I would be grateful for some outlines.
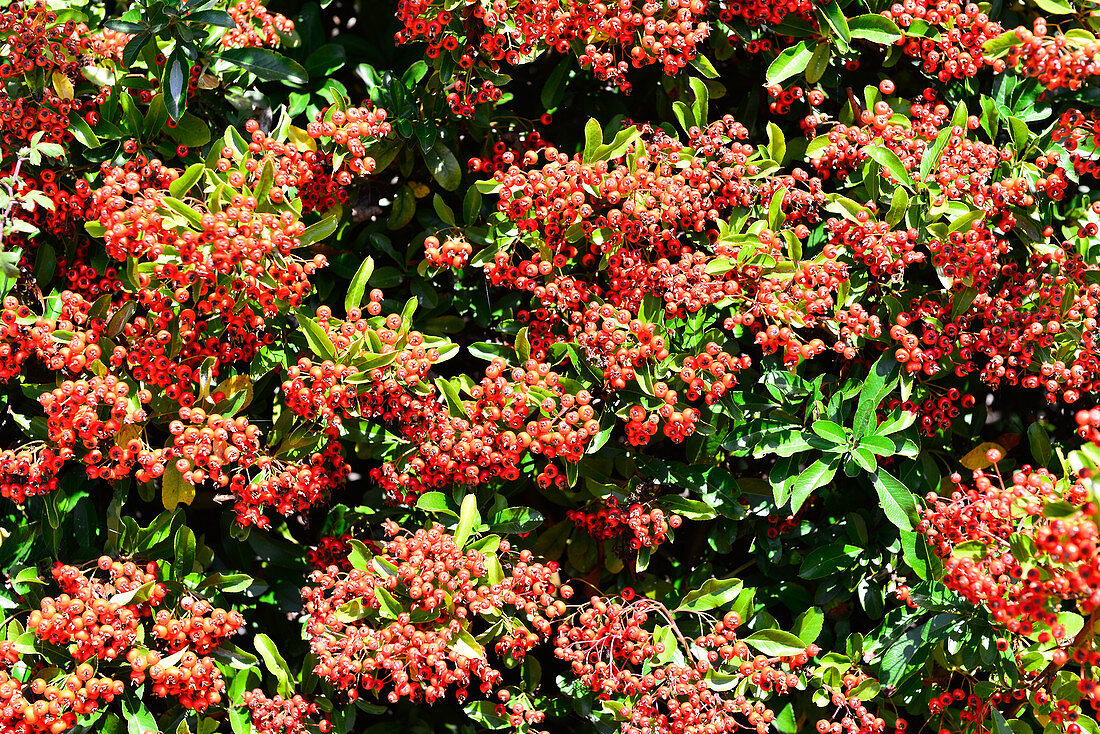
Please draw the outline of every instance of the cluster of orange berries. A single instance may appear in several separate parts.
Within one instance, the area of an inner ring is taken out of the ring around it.
[[[72,456],[77,446],[87,450],[83,458],[89,478],[102,478],[113,482],[128,475],[141,448],[141,443],[135,439],[124,443],[121,439],[126,428],[144,424],[147,412],[139,406],[152,400],[148,391],[141,391],[132,403],[129,396],[130,386],[113,375],[102,377],[93,375],[86,380],[65,381],[51,392],[42,394],[39,398],[47,417],[47,439],[63,455]]]
[[[644,548],[656,548],[668,538],[669,531],[680,526],[683,520],[679,515],[667,513],[659,507],[648,507],[639,502],[632,503],[624,509],[615,497],[608,497],[593,508],[567,511],[567,516],[577,528],[582,528],[595,540],[621,541],[634,552]]]
[[[314,572],[301,594],[308,619],[306,630],[318,662],[313,670],[354,700],[362,692],[389,690],[386,697],[393,703],[403,698],[432,703],[452,690],[459,701],[465,700],[474,684],[485,695],[501,683],[501,673],[491,665],[485,651],[467,630],[477,616],[507,617],[511,623],[494,634],[494,649],[499,656],[521,660],[533,646],[550,635],[550,620],[563,614],[570,589],[557,585],[555,564],[535,563],[529,551],[512,552],[506,540],[491,554],[460,546],[440,525],[407,533],[390,520],[384,530],[390,538],[366,568],[355,568],[345,573],[334,567]]]
[[[1091,499],[1085,473],[1060,479],[1045,469],[1034,470],[1025,465],[1005,481],[999,472],[974,471],[973,487],[966,487],[957,473],[950,478],[957,487],[950,496],[928,495],[930,506],[918,528],[944,560],[943,583],[973,604],[985,607],[997,623],[1013,634],[1034,635],[1041,643],[1053,643],[1052,663],[1057,670],[1072,661],[1083,666],[1080,690],[1095,703],[1100,700],[1100,684],[1087,668],[1100,662],[1100,652],[1091,636],[1074,638],[1058,618],[1068,602],[1087,617],[1100,607],[1100,532],[1096,523],[1097,505]],[[1044,703],[1049,703],[1053,676],[1036,679],[1031,687],[1045,691]],[[1003,457],[1000,449],[991,449],[986,456],[995,465]],[[980,543],[984,553],[964,552],[959,546]],[[984,704],[971,711],[976,720],[985,720]],[[1065,512],[1047,513],[1050,505],[1067,508]],[[1019,698],[1019,692],[1001,691]]]
[[[1100,408],[1095,407],[1089,410],[1080,410],[1075,415],[1075,421],[1078,427],[1077,429],[1078,435],[1084,439],[1093,443],[1100,444]]]
[[[58,22],[57,15],[44,0],[33,0],[33,2],[12,2],[0,12],[0,39],[5,50],[4,60],[0,65],[0,79],[29,77],[38,72],[52,82],[54,73],[71,84],[79,78],[91,45],[82,35],[80,26],[73,20]],[[69,116],[71,112],[81,113],[93,108],[94,102],[60,95],[53,84],[48,83],[35,98],[19,96],[0,99],[0,129],[5,157],[15,152],[40,130],[46,133],[44,141],[62,143],[73,140],[69,129]]]
[[[791,15],[816,27],[816,20],[813,3],[809,0],[783,0],[783,2],[769,2],[765,0],[734,0],[720,4],[718,18],[726,24],[738,18],[753,26],[775,26]],[[751,54],[771,50],[771,41],[754,41],[746,44],[746,48]]]
[[[530,359],[521,367],[510,368],[499,356],[486,368],[485,378],[469,390],[473,403],[463,402],[464,415],[451,415],[447,406],[433,400],[408,400],[409,408],[416,408],[416,423],[406,422],[402,430],[408,435],[419,435],[419,451],[400,468],[389,461],[371,471],[371,477],[395,497],[410,499],[429,489],[460,483],[476,485],[498,478],[519,479],[521,462],[527,454],[577,463],[590,442],[600,431],[589,391],[568,392],[548,363]],[[566,486],[566,477],[551,463],[535,479],[542,486]],[[414,427],[419,433],[409,433]]]
[[[308,550],[306,554],[306,560],[314,569],[325,571],[332,565],[345,572],[350,571],[352,567],[348,555],[352,549],[349,542],[354,537],[349,533],[345,533],[339,536],[322,536],[318,541],[317,546]]]
[[[895,21],[903,31],[910,30],[918,20],[940,31],[935,39],[916,32],[905,35],[896,42],[905,54],[921,62],[922,69],[926,74],[934,75],[942,82],[973,77],[982,69],[988,67],[999,73],[1004,71],[1005,63],[1002,59],[991,60],[986,57],[983,46],[988,41],[999,37],[1003,31],[1002,25],[993,20],[974,3],[960,3],[953,0],[905,0],[893,4],[882,15]]]
[[[473,157],[468,162],[468,169],[472,172],[477,172],[489,177],[497,171],[502,171],[515,164],[517,160],[525,160],[532,156],[537,161],[537,154],[549,144],[538,131],[525,132],[509,132],[502,134],[502,139],[494,142],[490,153],[483,157]],[[541,121],[544,125],[550,124],[554,118],[547,113],[542,116]]]
[[[1100,145],[1100,112],[1093,110],[1083,110],[1073,107],[1062,113],[1051,133],[1053,142],[1058,143],[1068,152],[1077,175],[1097,175],[1100,171],[1100,163],[1089,155],[1089,151],[1095,146]],[[1095,203],[1091,210],[1096,211]]]
[[[242,701],[250,710],[252,727],[260,734],[313,734],[317,732],[324,734],[332,730],[332,725],[328,715],[321,714],[317,704],[306,700],[300,695],[295,695],[288,699],[278,695],[271,699],[258,689],[242,693]]]
[[[211,603],[185,592],[176,594],[161,580],[156,562],[143,564],[102,556],[94,569],[82,569],[57,562],[50,572],[62,593],[55,597],[44,597],[28,616],[27,629],[36,641],[62,647],[71,657],[76,667],[69,673],[57,673],[55,658],[39,660],[39,654],[17,650],[10,642],[0,643],[0,723],[5,731],[59,734],[76,725],[82,716],[91,715],[133,686],[151,682],[151,693],[197,711],[220,703],[226,685],[209,653],[244,624],[240,613],[216,608]],[[11,671],[16,664],[22,664],[30,674],[13,677]],[[168,606],[170,592],[175,600]],[[146,649],[154,644],[162,649]],[[129,670],[129,681],[122,679]]]
[[[456,114],[473,115],[477,105],[499,99],[501,91],[492,81],[503,64],[515,65],[549,50],[564,54],[583,43],[583,51],[577,54],[578,63],[593,70],[597,76],[629,92],[630,84],[626,77],[630,69],[659,64],[668,75],[676,74],[698,55],[700,46],[710,33],[710,23],[706,20],[707,4],[704,0],[667,0],[641,3],[631,0],[592,3],[574,0],[565,3],[500,1],[488,6],[475,5],[459,10],[440,0],[399,0],[396,15],[403,28],[394,36],[398,44],[426,42],[428,59],[454,55],[458,68],[466,73],[449,82],[447,101]]]
[[[218,41],[223,48],[265,47],[273,47],[278,46],[282,36],[294,33],[295,23],[281,14],[269,12],[266,6],[258,0],[240,0],[229,6],[228,11],[236,23],[236,27],[228,30]]]
[[[38,640],[67,648],[76,661],[84,662],[93,657],[106,661],[114,660],[136,642],[140,618],[149,616],[151,608],[163,600],[167,592],[165,586],[158,581],[156,563],[150,563],[144,567],[103,557],[99,562],[100,569],[110,574],[107,582],[88,577],[79,568],[56,563],[51,570],[52,576],[64,592],[57,598],[46,597],[41,602],[41,608],[30,613],[27,625]],[[146,584],[153,584],[147,603],[121,604],[110,600],[115,595],[133,591]]]
[[[968,694],[964,688],[951,688],[932,698],[928,704],[929,713],[940,718],[943,723],[957,719],[961,728],[965,730],[986,728],[995,721],[992,712],[1003,706],[1010,706],[1017,703],[1026,697],[1028,692],[1022,688],[1008,691],[997,691],[987,696],[981,696],[973,691]],[[1034,700],[1042,705],[1048,700],[1044,691],[1037,691],[1034,696]],[[1061,718],[1058,711],[1052,711],[1051,720]],[[960,708],[951,708],[956,704],[961,704]],[[1063,705],[1069,702],[1060,701]],[[1070,721],[1076,718],[1075,714]]]
[[[126,691],[124,681],[112,679],[104,675],[96,676],[95,668],[91,664],[83,663],[57,683],[49,683],[44,677],[36,677],[25,683],[22,675],[13,675],[7,657],[0,664],[0,726],[3,730],[23,734],[60,734],[76,726],[81,716],[91,716]],[[0,643],[5,646],[13,643]]]
[[[472,246],[461,237],[456,238],[448,237],[441,243],[437,237],[430,236],[425,239],[424,245],[425,249],[425,259],[432,265],[436,267],[451,267],[457,269],[461,269],[465,267],[473,250]]]
[[[935,435],[937,431],[949,429],[954,419],[960,415],[961,411],[973,408],[977,401],[974,395],[969,393],[963,394],[958,388],[951,388],[939,395],[930,395],[921,401],[903,401],[898,398],[888,398],[882,406],[887,414],[898,409],[918,415],[918,427],[922,434],[928,436]],[[909,356],[908,353],[894,356]]]
[[[829,243],[840,250],[850,253],[852,257],[863,265],[871,276],[880,279],[889,279],[904,272],[908,266],[924,260],[924,254],[917,250],[918,229],[893,230],[886,222],[872,220],[868,213],[860,212],[863,216],[855,220],[831,218],[826,221]]]
[[[686,662],[676,662],[650,629],[656,619],[676,627],[674,618],[662,604],[646,598],[631,601],[592,597],[586,606],[559,624],[555,640],[555,654],[569,665],[582,686],[606,700],[614,700],[622,705],[617,710],[621,734],[666,733],[704,730],[704,726],[717,731],[732,731],[750,728],[765,734],[776,716],[761,700],[754,701],[742,694],[728,695],[704,683],[712,669],[735,679],[729,690],[738,690],[737,679],[746,681],[759,691],[782,693],[800,686],[801,678],[797,671],[819,652],[816,644],[795,655],[771,658],[752,654],[748,646],[737,638],[736,629],[741,623],[739,615],[731,611],[693,642],[706,653]],[[672,636],[684,640],[678,632]]]
[[[1009,62],[1019,73],[1036,78],[1046,88],[1052,90],[1064,89],[1079,90],[1093,77],[1100,73],[1100,63],[1096,60],[1100,52],[1100,42],[1093,37],[1070,36],[1058,31],[1049,35],[1045,18],[1039,17],[1033,21],[1033,27],[1030,31],[1022,26],[1014,30],[1019,43],[1009,49]]]
[[[260,175],[269,161],[273,167],[273,185],[269,192],[272,202],[285,203],[291,188],[302,203],[302,211],[324,211],[348,201],[347,187],[358,177],[367,175],[375,169],[375,160],[366,154],[367,146],[391,133],[386,110],[369,106],[341,109],[323,108],[306,127],[306,133],[314,142],[315,151],[293,142],[280,142],[269,137],[254,119],[246,122],[246,130],[250,135],[247,155],[237,162],[238,155],[232,148],[222,149],[222,160],[217,163],[218,170],[228,171],[235,166],[253,177]],[[330,143],[332,150],[325,150],[318,146]]]
[[[856,669],[845,673],[841,679],[841,687],[837,689],[823,686],[836,710],[831,719],[819,719],[815,727],[818,734],[885,734],[888,726],[885,720],[869,711],[861,699],[853,694],[863,682],[871,678],[860,670]],[[894,734],[902,734],[907,729],[907,720],[897,716],[892,726]]]

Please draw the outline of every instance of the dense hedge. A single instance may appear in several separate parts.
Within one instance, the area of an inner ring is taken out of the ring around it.
[[[1099,6],[1091,0],[980,3],[865,0],[415,0],[261,4],[256,0],[25,0],[0,8],[0,608],[0,733],[478,732],[492,730],[645,734],[1099,733],[1100,534],[1092,473],[1100,461],[1100,236]]]

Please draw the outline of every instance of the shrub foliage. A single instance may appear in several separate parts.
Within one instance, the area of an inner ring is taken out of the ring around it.
[[[213,734],[552,732],[854,734],[1100,734],[1100,523],[1093,474],[1100,463],[1100,196],[1100,8],[1091,0],[957,3],[946,0],[418,0],[262,4],[256,0],[19,0],[0,10],[0,733]]]

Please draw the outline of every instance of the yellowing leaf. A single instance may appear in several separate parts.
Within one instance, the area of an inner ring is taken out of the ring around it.
[[[140,439],[142,431],[142,426],[135,424],[125,424],[119,431],[116,436],[116,444],[120,447],[125,448],[131,440]]]
[[[309,136],[306,131],[295,126],[289,126],[289,136],[290,142],[294,144],[300,151],[308,150],[313,151],[317,151],[317,145],[316,140]]]
[[[62,99],[71,100],[74,98],[75,91],[73,86],[69,79],[62,73],[55,71],[52,75],[52,85],[57,95]]]
[[[254,388],[251,378],[247,375],[235,375],[219,383],[211,392],[208,402],[213,402],[213,396],[218,393],[222,393],[225,397],[219,401],[219,408],[227,408],[232,407],[233,412],[238,412],[246,407],[251,403],[254,393]],[[238,395],[243,392],[244,396]]]
[[[965,467],[972,470],[984,469],[992,465],[993,462],[989,461],[987,454],[991,449],[999,450],[1002,457],[1007,453],[1004,447],[997,443],[991,442],[984,442],[969,452],[960,459],[960,463]]]
[[[415,198],[419,199],[428,196],[431,191],[427,185],[413,181],[408,184],[413,193]]]
[[[175,466],[174,462],[169,462],[165,469],[162,479],[162,502],[165,508],[170,511],[175,509],[179,503],[190,505],[194,499],[196,492],[194,485],[190,482],[185,481],[181,473]]]

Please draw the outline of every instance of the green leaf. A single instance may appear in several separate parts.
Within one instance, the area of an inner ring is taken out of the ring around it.
[[[459,516],[451,507],[446,495],[438,491],[431,491],[423,494],[417,499],[416,508],[431,513],[440,513],[449,515],[458,518]]]
[[[1044,427],[1038,422],[1034,422],[1028,428],[1027,433],[1032,456],[1037,460],[1039,467],[1049,467],[1053,457],[1052,445],[1048,434]]]
[[[874,363],[861,388],[853,424],[853,434],[859,440],[875,427],[874,423],[879,405],[892,389],[895,382],[893,378],[897,367],[895,359],[888,355],[883,355]]]
[[[908,531],[913,529],[913,519],[916,514],[916,504],[913,494],[896,478],[885,470],[881,469],[871,477],[878,493],[881,506],[887,518],[897,527],[902,530]]]
[[[368,256],[363,260],[352,279],[348,288],[344,303],[346,312],[354,308],[359,308],[367,285],[374,268],[374,262],[372,258]]]
[[[819,81],[828,67],[829,62],[831,58],[832,47],[829,43],[821,42],[816,45],[806,68],[806,80],[811,83],[815,83]]]
[[[677,496],[672,494],[671,496],[662,497],[659,501],[660,506],[666,511],[677,514],[685,518],[698,521],[712,519],[718,515],[712,506],[706,503]]]
[[[190,166],[174,181],[169,184],[169,192],[172,197],[179,198],[189,192],[202,176],[205,169],[205,164],[201,163],[195,163]]]
[[[173,197],[162,197],[161,202],[166,208],[181,216],[192,225],[201,226],[201,214],[196,210],[182,201]]]
[[[466,714],[471,720],[485,728],[492,730],[510,728],[509,718],[497,713],[497,704],[491,701],[484,700],[467,703],[463,709]]]
[[[705,612],[722,606],[735,600],[741,592],[743,585],[742,581],[736,578],[718,579],[712,578],[705,581],[699,588],[687,593],[681,601],[676,611],[688,611]]]
[[[903,185],[910,187],[914,186],[913,180],[897,155],[892,151],[887,148],[877,145],[867,146],[863,149],[870,157],[877,162],[893,176],[897,180]]]
[[[453,209],[448,205],[444,201],[440,195],[436,193],[433,198],[433,208],[437,215],[443,223],[452,227],[458,226]]]
[[[382,617],[388,619],[395,620],[405,611],[402,606],[393,596],[388,590],[381,586],[376,586],[374,589],[375,598],[380,602],[379,612]]]
[[[143,47],[149,42],[153,35],[146,31],[142,31],[134,36],[124,47],[121,60],[124,67],[132,67]]]
[[[122,706],[124,717],[126,721],[128,734],[145,734],[150,731],[159,731],[156,718],[146,707],[143,701],[131,695],[122,697]]]
[[[479,189],[475,186],[468,189],[463,200],[463,218],[466,225],[473,225],[477,220],[480,213],[482,202],[482,195]]]
[[[517,334],[514,344],[514,349],[517,355],[520,365],[524,364],[530,359],[531,347],[528,337],[528,327],[523,327]]]
[[[763,654],[771,657],[782,656],[792,656],[804,652],[808,645],[798,637],[788,632],[776,629],[765,629],[755,632],[746,638],[744,638],[744,642]]]
[[[454,541],[458,548],[464,548],[474,529],[481,524],[481,518],[478,510],[476,494],[470,493],[463,498],[459,513],[459,522],[454,535]]]
[[[69,124],[69,128],[76,140],[88,148],[96,148],[103,144],[82,116],[74,112],[70,117]]]
[[[185,16],[185,20],[189,23],[197,23],[205,25],[212,25],[231,29],[237,27],[237,23],[229,13],[221,10],[201,10]]]
[[[1034,0],[1035,5],[1046,13],[1054,15],[1069,15],[1075,13],[1076,11],[1073,5],[1065,0]]]
[[[166,463],[162,479],[162,501],[164,508],[170,511],[175,509],[180,504],[190,505],[196,494],[195,486],[190,482],[184,480],[181,473],[176,467],[174,460]]]
[[[356,539],[353,539],[348,542],[351,549],[347,557],[353,568],[364,571],[372,568],[371,563],[373,558],[373,554],[363,542]]]
[[[782,131],[775,123],[769,121],[767,126],[768,146],[769,157],[777,163],[783,164],[786,154],[786,141]]]
[[[183,578],[192,572],[196,556],[196,541],[194,533],[188,526],[182,526],[176,532],[173,540],[174,548],[173,573],[174,578]]]
[[[852,34],[843,11],[836,0],[832,0],[822,7],[822,13],[825,17],[829,25],[846,44],[852,40]]]
[[[341,216],[337,213],[333,213],[307,227],[299,237],[299,247],[306,247],[312,245],[325,239],[334,233],[338,226]]]
[[[450,191],[457,189],[461,181],[461,168],[453,152],[441,141],[441,140],[437,140],[427,147],[421,146],[422,153],[429,170],[433,177],[445,190]]]
[[[547,78],[540,95],[540,100],[544,108],[552,109],[558,106],[563,98],[566,87],[566,80],[573,58],[567,54],[561,60]]]
[[[307,72],[300,64],[276,52],[262,48],[249,47],[222,51],[217,57],[249,72],[266,81],[281,81],[295,85],[305,84],[309,81]]]
[[[922,180],[927,178],[935,167],[944,150],[952,137],[952,128],[946,128],[941,130],[932,146],[927,149],[922,157],[919,169],[919,175]]]
[[[809,607],[796,619],[792,631],[800,640],[808,646],[816,641],[822,631],[824,622],[824,615],[822,611],[815,607]]]
[[[545,519],[541,513],[531,508],[525,507],[506,507],[494,515],[489,523],[492,530],[498,533],[525,533],[529,532],[543,523]]]
[[[851,563],[864,551],[861,547],[835,543],[814,548],[805,557],[798,573],[799,577],[809,580],[823,578],[840,574],[855,564]]]
[[[411,188],[406,184],[399,188],[394,198],[390,216],[387,221],[387,226],[392,230],[400,229],[409,223],[415,215],[416,209],[416,200]]]
[[[896,189],[893,200],[889,209],[886,215],[885,221],[892,228],[902,221],[905,216],[909,206],[910,198],[905,189]]]
[[[792,513],[797,513],[805,501],[813,491],[829,483],[835,474],[840,462],[840,455],[833,455],[828,457],[817,460],[798,475],[794,480],[790,491]]]
[[[851,458],[866,472],[871,473],[876,471],[878,466],[875,453],[863,446],[859,446],[851,451]]]
[[[589,118],[584,127],[585,141],[585,145],[582,154],[582,160],[587,163],[594,161],[596,158],[596,152],[603,142],[603,132],[600,123],[594,118]]]
[[[690,77],[688,81],[691,88],[694,94],[694,100],[692,108],[697,124],[701,127],[706,125],[709,118],[709,90],[704,81],[694,77]]]
[[[998,710],[996,706],[990,706],[994,723],[994,734],[1014,734],[1004,717],[1002,713]],[[1043,3],[1037,0],[1037,4],[1043,7]]]
[[[182,47],[178,44],[166,60],[161,80],[161,84],[164,91],[164,103],[169,117],[173,120],[178,120],[186,106],[186,99],[188,84],[190,77],[190,63],[184,55]]]
[[[211,131],[206,122],[189,112],[184,112],[175,127],[168,127],[165,132],[179,145],[183,145],[189,148],[198,148],[208,143],[211,139]]]
[[[719,73],[716,69],[713,64],[706,56],[701,55],[697,55],[688,61],[697,70],[707,78],[711,79],[715,79],[719,77]]]
[[[847,22],[852,38],[859,38],[883,45],[890,45],[903,36],[900,29],[892,20],[876,13],[860,15],[853,18],[849,18]]]
[[[811,425],[811,430],[820,437],[836,445],[841,446],[847,445],[848,441],[848,436],[845,430],[838,424],[829,420],[822,419],[813,421]]]
[[[910,663],[921,648],[929,646],[939,639],[941,632],[950,626],[961,623],[961,618],[953,614],[939,614],[924,624],[909,631],[883,653],[880,665],[882,672],[880,680],[883,685],[895,686],[904,678],[910,674]]]
[[[966,231],[970,230],[973,223],[984,219],[986,212],[979,209],[962,215],[951,221],[948,227],[947,232],[949,235],[957,231]]]
[[[769,66],[766,76],[768,84],[777,84],[804,71],[813,55],[808,41],[801,41],[795,45],[785,49]]]
[[[259,633],[254,638],[254,644],[264,662],[265,666],[276,678],[278,682],[278,693],[285,698],[293,696],[293,688],[291,684],[292,675],[288,665],[275,644],[269,636],[263,633]]]
[[[316,355],[326,360],[336,361],[338,357],[336,347],[324,329],[313,319],[302,314],[298,314],[298,319],[301,331],[304,335],[311,350]]]

